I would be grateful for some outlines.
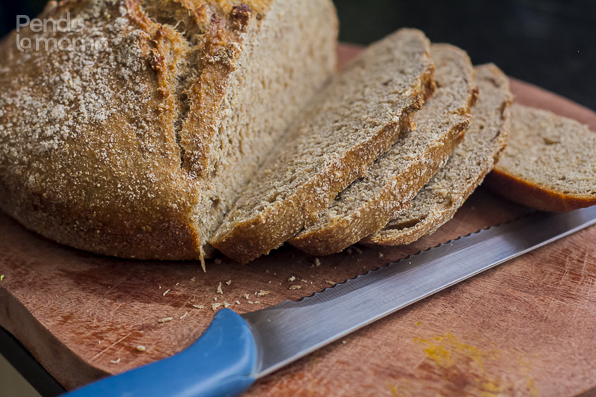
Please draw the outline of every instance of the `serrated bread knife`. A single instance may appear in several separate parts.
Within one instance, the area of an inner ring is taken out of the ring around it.
[[[449,242],[357,277],[296,302],[287,301],[259,311],[239,315],[228,309],[220,310],[209,327],[198,341],[182,352],[167,359],[102,380],[68,394],[73,397],[105,396],[114,397],[157,397],[232,396],[243,392],[255,381],[304,356],[346,335],[402,308],[511,259],[592,225],[596,224],[596,207],[565,213],[538,212],[518,220],[478,232]]]

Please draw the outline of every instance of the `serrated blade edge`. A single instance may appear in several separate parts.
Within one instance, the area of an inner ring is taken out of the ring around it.
[[[411,304],[511,259],[592,225],[596,224],[596,207],[565,213],[553,213],[539,212],[517,220],[468,235],[392,263],[296,302],[289,301],[258,311],[241,315],[251,327],[258,345],[259,369],[255,377],[260,378],[350,333]]]

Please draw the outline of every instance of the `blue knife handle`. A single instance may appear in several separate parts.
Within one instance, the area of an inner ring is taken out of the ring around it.
[[[250,329],[241,316],[228,309],[222,309],[217,313],[208,329],[193,345],[174,356],[94,383],[64,395],[70,397],[205,397],[234,396],[243,392],[254,382],[257,363],[256,344]]]

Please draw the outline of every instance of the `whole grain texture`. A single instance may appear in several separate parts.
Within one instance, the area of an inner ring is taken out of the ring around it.
[[[392,148],[375,162],[364,177],[355,181],[335,198],[314,224],[308,226],[288,242],[294,246],[313,255],[326,255],[339,252],[382,228],[392,219],[407,208],[418,191],[446,162],[451,152],[464,138],[464,132],[470,121],[470,109],[475,99],[474,70],[468,55],[458,48],[443,43],[431,46],[431,54],[435,67],[435,78],[437,89],[434,95],[413,117],[417,128],[403,135]]]
[[[410,128],[412,114],[421,107],[422,101],[434,91],[433,66],[430,56],[430,44],[422,32],[410,29],[403,29],[372,45],[333,79],[291,126],[282,143],[270,155],[265,164],[243,193],[211,240],[212,245],[230,257],[240,262],[248,262],[278,247],[298,232],[309,222],[313,222],[335,196],[357,178],[362,176],[377,158],[394,144],[400,135]]]
[[[490,64],[476,67],[476,80],[479,90],[477,105],[472,109],[472,121],[466,132],[465,141],[454,150],[446,165],[438,171],[424,187],[418,192],[409,209],[400,214],[380,231],[362,240],[361,244],[372,245],[396,245],[409,244],[428,234],[432,233],[453,217],[455,213],[495,165],[506,146],[509,132],[510,106],[512,98],[507,77],[494,65]]]

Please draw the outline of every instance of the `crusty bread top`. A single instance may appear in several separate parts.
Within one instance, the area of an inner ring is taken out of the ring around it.
[[[308,219],[313,219],[337,194],[358,177],[362,175],[371,164],[396,141],[401,131],[409,126],[411,113],[421,106],[422,98],[434,89],[432,62],[430,58],[430,44],[421,31],[403,29],[368,48],[330,83],[290,129],[282,145],[273,152],[257,176],[243,193],[210,242],[223,253],[240,262],[247,262],[279,246],[303,228]]]
[[[256,46],[254,38],[274,6],[289,3],[284,0],[208,0],[185,1],[163,0],[79,0],[49,3],[40,19],[70,18],[83,30],[65,33],[49,31],[37,33],[28,28],[19,31],[20,39],[69,39],[76,45],[75,51],[41,50],[19,51],[15,32],[2,42],[0,54],[0,207],[27,227],[62,243],[103,254],[144,259],[198,259],[205,239],[193,222],[197,202],[220,157],[218,135],[222,120],[234,118],[226,107],[230,103],[229,88],[249,42]],[[329,59],[333,58],[333,46],[315,37],[318,46],[324,48]],[[333,8],[327,0],[321,0],[329,9]],[[328,42],[335,43],[335,35],[330,35]],[[292,12],[282,10],[288,20]],[[303,1],[295,1],[295,6],[302,6]],[[297,18],[296,26],[306,21]],[[259,152],[255,161],[265,156]],[[224,201],[221,208],[232,204]]]
[[[475,99],[474,70],[470,60],[466,53],[456,47],[445,44],[434,44],[431,48],[431,54],[435,67],[435,77],[437,89],[434,95],[414,116],[416,130],[403,135],[391,149],[380,157],[368,171],[366,176],[355,181],[335,198],[314,224],[308,226],[288,242],[312,255],[326,255],[339,252],[380,229],[407,207],[418,191],[446,161],[454,147],[461,142],[470,120],[470,109]]]
[[[511,132],[508,146],[493,173],[487,181],[492,190],[514,201],[543,210],[552,211],[568,211],[596,204],[596,132],[591,131],[588,127],[574,120],[553,114],[547,111],[514,104],[512,108],[512,119]]]
[[[412,243],[425,235],[432,233],[453,217],[457,210],[481,182],[498,160],[507,143],[510,115],[509,107],[512,100],[508,78],[495,65],[489,64],[476,67],[476,80],[479,90],[477,105],[472,109],[472,121],[466,132],[465,141],[454,150],[448,162],[418,193],[412,202],[412,206],[390,222],[380,231],[362,240],[361,244],[393,246]]]

